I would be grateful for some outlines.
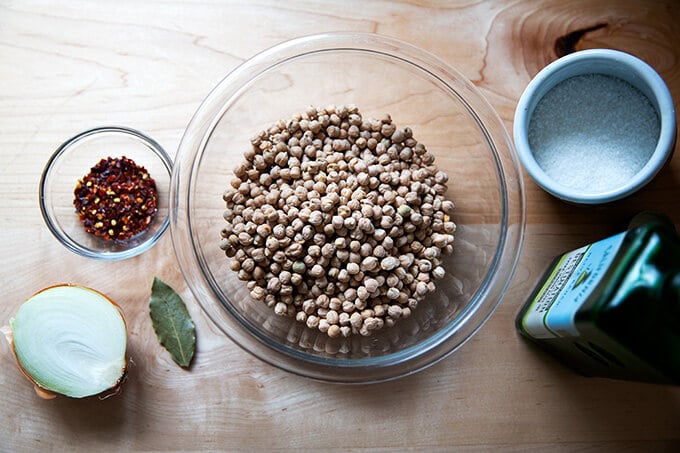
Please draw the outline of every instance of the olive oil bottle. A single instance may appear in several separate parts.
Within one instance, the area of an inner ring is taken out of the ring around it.
[[[515,326],[522,335],[543,347],[563,362],[585,375],[661,383],[680,384],[680,239],[671,222],[661,215],[645,213],[634,218],[627,231],[560,256],[552,264],[518,315]]]

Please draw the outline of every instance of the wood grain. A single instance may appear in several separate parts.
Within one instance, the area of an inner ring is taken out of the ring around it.
[[[121,395],[107,400],[39,400],[16,367],[6,344],[0,346],[0,451],[229,450],[243,451],[392,449],[482,451],[679,451],[680,443],[680,392],[677,388],[580,377],[521,340],[515,332],[512,321],[531,288],[554,255],[622,230],[631,216],[644,208],[665,211],[680,225],[680,161],[676,158],[644,191],[613,205],[587,208],[567,205],[545,194],[527,177],[527,228],[523,254],[510,290],[489,322],[457,354],[416,375],[381,385],[344,387],[317,383],[282,372],[253,358],[222,335],[199,310],[178,269],[168,233],[149,253],[118,263],[94,262],[74,255],[58,244],[44,226],[37,204],[38,178],[47,159],[60,142],[84,129],[105,124],[123,124],[148,132],[173,155],[191,116],[213,86],[241,62],[269,46],[300,35],[335,30],[375,32],[399,38],[430,51],[462,72],[482,90],[511,131],[515,104],[529,80],[561,52],[602,46],[626,51],[647,60],[665,79],[675,99],[680,99],[680,10],[674,1],[585,1],[337,2],[296,1],[218,2],[40,2],[0,0],[0,243],[4,296],[0,305],[0,325],[7,322],[26,298],[42,287],[61,282],[85,283],[115,298],[125,309],[130,327],[129,349],[134,363]],[[179,369],[156,341],[148,315],[148,295],[155,274],[181,292],[197,325],[198,350],[191,370]]]

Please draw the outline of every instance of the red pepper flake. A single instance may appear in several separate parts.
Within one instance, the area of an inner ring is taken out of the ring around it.
[[[155,182],[144,167],[138,166],[134,161],[124,156],[120,158],[107,157],[92,167],[89,173],[79,180],[74,191],[74,205],[86,232],[107,240],[125,241],[141,233],[147,229],[157,211],[158,196]]]

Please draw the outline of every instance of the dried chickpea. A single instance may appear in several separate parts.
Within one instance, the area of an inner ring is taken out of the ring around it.
[[[246,284],[252,298],[265,303],[278,315],[291,317],[334,338],[353,334],[370,335],[384,327],[392,327],[397,319],[407,318],[422,300],[436,289],[435,282],[446,275],[442,259],[453,251],[454,203],[446,198],[448,175],[435,167],[433,155],[413,137],[411,129],[397,127],[388,114],[380,119],[364,118],[356,106],[329,106],[325,108],[311,107],[287,121],[281,120],[254,136],[222,197],[225,203],[219,246],[231,260],[230,267]]]

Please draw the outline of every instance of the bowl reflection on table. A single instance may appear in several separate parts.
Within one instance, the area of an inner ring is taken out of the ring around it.
[[[374,382],[410,374],[441,359],[461,346],[492,313],[506,290],[519,255],[524,228],[524,193],[512,146],[497,114],[469,82],[432,56],[406,44],[374,35],[326,34],[290,41],[257,55],[229,74],[204,101],[187,129],[176,158],[171,191],[171,227],[173,242],[184,277],[205,312],[232,340],[261,359],[286,370],[309,377],[334,382]],[[454,254],[445,260],[446,277],[438,282],[437,291],[419,304],[411,317],[368,337],[331,338],[289,318],[279,317],[263,303],[252,300],[244,282],[229,268],[229,260],[219,248],[220,231],[224,225],[222,195],[253,135],[281,119],[286,120],[310,106],[322,106],[356,104],[364,118],[390,115],[398,128],[411,127],[415,139],[424,144],[436,159],[435,164],[450,175],[446,197],[456,204]]]

